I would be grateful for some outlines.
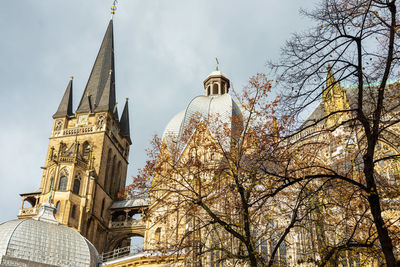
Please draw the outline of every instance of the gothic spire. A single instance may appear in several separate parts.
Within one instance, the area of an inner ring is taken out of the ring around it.
[[[63,97],[56,112],[53,116],[53,118],[58,118],[62,117],[71,116],[73,115],[72,106],[72,88],[73,78],[71,75],[71,79],[69,82]]]
[[[89,112],[96,109],[99,104],[101,98],[103,94],[103,91],[106,87],[107,80],[111,79],[110,80],[111,87],[114,88],[115,79],[114,60],[113,28],[113,20],[111,19],[109,23],[99,51],[94,64],[89,78],[77,110],[76,113]],[[108,106],[114,107],[114,102],[107,103]],[[91,95],[91,105],[87,96],[87,95]],[[112,71],[110,74],[110,69]],[[115,98],[115,92],[114,95]]]
[[[122,136],[126,137],[129,141],[131,144],[130,133],[129,117],[128,104],[128,99],[127,97],[126,102],[121,116],[120,123],[120,132]]]

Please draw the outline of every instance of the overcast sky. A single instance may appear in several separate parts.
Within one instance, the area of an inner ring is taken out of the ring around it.
[[[215,67],[215,56],[220,60],[220,70],[228,75],[236,91],[245,86],[249,77],[259,72],[267,71],[265,64],[268,59],[275,59],[279,57],[280,48],[293,32],[307,30],[311,22],[299,15],[299,8],[311,8],[317,0],[219,0],[119,0],[114,22],[116,92],[121,114],[125,97],[129,97],[132,146],[127,181],[146,161],[145,149],[154,134],[161,135],[165,126],[174,115],[185,108],[192,98],[203,93],[203,80]],[[0,222],[16,218],[21,202],[19,193],[35,191],[39,188],[45,159],[52,122],[52,117],[58,106],[68,82],[69,76],[74,75],[74,110],[77,105],[87,81],[110,17],[109,9],[113,0],[21,0],[17,1],[2,1],[0,12],[0,30],[1,34],[0,49],[0,113],[2,117],[0,136],[0,176],[1,182],[0,206]]]

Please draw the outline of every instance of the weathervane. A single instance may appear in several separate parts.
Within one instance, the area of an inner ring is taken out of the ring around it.
[[[216,71],[220,70],[219,69],[218,66],[219,68],[219,62],[217,57],[215,58],[216,60]]]
[[[111,16],[113,19],[113,14],[114,16],[116,10],[117,10],[116,4],[118,3],[117,0],[114,0],[112,5],[111,8]]]

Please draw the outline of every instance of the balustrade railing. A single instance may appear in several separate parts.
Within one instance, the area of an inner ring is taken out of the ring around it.
[[[140,253],[138,252],[142,251],[142,248],[137,247],[133,246],[126,246],[128,247],[118,248],[109,252],[103,253],[101,256],[102,258],[102,262],[106,262],[115,259],[130,255]]]
[[[95,126],[88,126],[86,127],[82,127],[67,129],[60,130],[56,131],[56,129],[53,133],[53,136],[63,136],[74,135],[90,133],[95,131]]]
[[[132,220],[120,221],[110,221],[109,227],[112,228],[124,228],[136,226],[140,226],[144,225],[142,220],[130,219]]]
[[[66,163],[74,163],[76,160],[77,165],[84,168],[87,168],[88,164],[87,162],[83,160],[73,156],[71,157],[62,156],[59,158],[59,162]]]
[[[36,215],[37,213],[37,209],[33,207],[31,208],[23,208],[19,210],[19,212],[18,216],[31,215]]]

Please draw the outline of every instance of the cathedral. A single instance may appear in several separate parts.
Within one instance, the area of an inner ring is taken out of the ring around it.
[[[167,123],[160,143],[161,147],[156,166],[160,170],[152,177],[150,193],[147,198],[126,198],[125,190],[131,142],[128,98],[120,116],[116,104],[113,19],[110,19],[78,107],[73,111],[73,76],[70,80],[55,112],[39,189],[21,194],[21,206],[18,212],[18,219],[0,224],[0,266],[223,266],[249,266],[245,261],[225,259],[222,256],[238,250],[239,255],[244,248],[223,231],[230,226],[215,227],[215,219],[205,219],[210,215],[189,205],[181,200],[191,194],[202,194],[205,201],[216,197],[208,208],[218,213],[229,214],[233,222],[241,211],[229,210],[232,206],[215,196],[232,187],[229,175],[214,175],[222,169],[224,153],[230,153],[243,132],[249,113],[230,93],[230,79],[217,68],[208,75],[203,82],[203,94],[192,99],[187,106]],[[321,237],[318,228],[298,229],[288,235],[287,240],[273,250],[275,234],[270,231],[291,220],[275,202],[268,214],[275,214],[260,217],[256,230],[262,233],[257,241],[256,253],[269,256],[275,252],[276,266],[315,266],[312,260],[319,261],[316,250]],[[315,132],[323,128],[334,128],[349,118],[350,114],[337,114],[311,127],[307,127],[325,115],[348,108],[352,105],[351,90],[345,90],[335,79],[329,66],[326,85],[330,90],[323,91],[321,102],[302,126],[304,130],[292,137],[290,141],[304,140],[301,145],[317,138]],[[340,258],[341,266],[375,266],[377,262],[358,255]],[[130,248],[131,238],[136,236],[144,238],[143,251],[134,251]],[[385,169],[388,179],[395,179],[393,173],[399,169],[397,165],[389,170]],[[335,240],[335,233],[326,228],[327,240]],[[195,173],[199,166],[208,170],[203,173]],[[347,134],[346,130],[338,129],[336,135]],[[250,147],[247,158],[258,149]],[[306,254],[305,248],[315,251],[313,255]],[[337,152],[320,151],[329,156]],[[247,138],[244,143],[252,143]],[[284,199],[291,200],[287,194]],[[398,216],[394,213],[386,216]]]

